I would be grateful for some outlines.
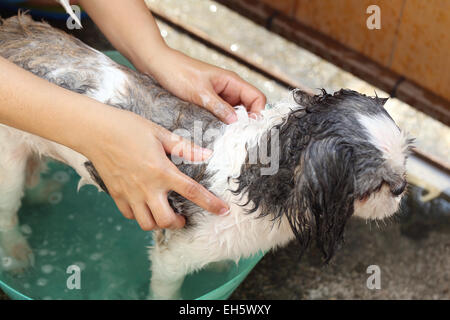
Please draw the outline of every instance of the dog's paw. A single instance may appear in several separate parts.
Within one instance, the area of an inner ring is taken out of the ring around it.
[[[0,233],[0,269],[6,271],[13,273],[19,274],[25,272],[29,267],[34,265],[34,256],[32,251],[27,241],[18,229],[14,229],[10,231],[4,231]]]
[[[169,281],[165,282],[157,281],[153,281],[150,287],[150,291],[147,297],[147,300],[182,300],[180,289],[181,285],[180,281],[172,282]]]
[[[160,294],[156,294],[152,291],[147,297],[147,300],[182,300],[182,298],[180,292],[178,291],[174,293],[168,295]]]
[[[227,272],[231,269],[233,265],[233,261],[229,260],[223,260],[221,261],[213,262],[209,264],[205,267],[206,270],[218,273],[222,273]]]

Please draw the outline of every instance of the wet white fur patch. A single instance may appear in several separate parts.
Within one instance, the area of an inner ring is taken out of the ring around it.
[[[372,116],[362,115],[358,115],[358,120],[367,131],[371,143],[382,152],[383,158],[394,168],[400,168],[404,166],[405,156],[407,149],[407,140],[405,135],[390,118],[383,114]]]

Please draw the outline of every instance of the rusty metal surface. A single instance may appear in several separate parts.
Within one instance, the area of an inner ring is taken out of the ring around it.
[[[355,51],[348,48],[327,36],[318,32],[256,0],[215,0],[219,3],[253,20],[259,24],[331,62],[376,86],[436,119],[446,125],[450,125],[450,102],[411,81],[406,81],[399,75],[362,55]]]

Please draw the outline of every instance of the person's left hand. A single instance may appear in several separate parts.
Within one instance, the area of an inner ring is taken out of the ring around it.
[[[246,107],[249,114],[253,113],[257,114],[265,108],[266,98],[263,93],[250,84],[246,82],[235,73],[191,58],[178,51],[165,47],[163,51],[157,55],[157,59],[152,59],[155,63],[149,62],[147,70],[161,85],[175,95],[184,100],[194,103],[207,109],[225,123],[229,124],[236,121],[237,117],[233,106],[242,104]]]

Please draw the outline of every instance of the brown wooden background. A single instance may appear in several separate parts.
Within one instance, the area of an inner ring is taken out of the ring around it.
[[[391,70],[413,81],[446,99],[450,101],[450,0],[279,0],[275,1],[265,0],[259,0],[306,25],[327,35],[345,45],[361,53]],[[381,30],[369,30],[366,25],[366,21],[369,16],[366,12],[367,7],[372,4],[379,5],[381,13]]]

